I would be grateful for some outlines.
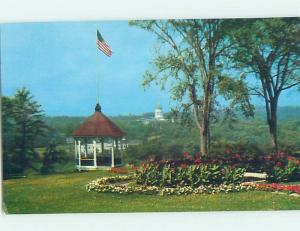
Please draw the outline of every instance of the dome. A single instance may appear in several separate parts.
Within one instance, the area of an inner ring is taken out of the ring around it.
[[[95,113],[84,121],[78,129],[73,132],[73,136],[76,137],[122,137],[126,135],[126,133],[124,132],[108,118],[101,112],[101,108],[99,104],[97,104],[95,109]]]

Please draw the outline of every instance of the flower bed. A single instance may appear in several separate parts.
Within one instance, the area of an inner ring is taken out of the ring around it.
[[[228,166],[233,169],[239,168],[244,169],[248,172],[267,173],[268,177],[267,180],[270,182],[282,182],[295,181],[300,180],[300,161],[294,157],[288,156],[288,154],[283,152],[272,153],[267,155],[263,154],[253,156],[239,153],[234,153],[226,149],[223,156],[206,156],[202,157],[199,155],[195,155],[193,156],[186,152],[182,154],[182,157],[170,160],[156,160],[153,156],[149,156],[148,161],[142,165],[142,167],[148,164],[154,164],[159,166],[163,166],[168,165],[172,168],[187,168],[192,165],[200,166],[203,165],[209,165]]]
[[[163,163],[151,162],[143,165],[140,169],[136,171],[136,183],[142,185],[150,186],[167,187],[175,188],[178,187],[189,186],[193,188],[204,185],[211,185],[232,184],[237,185],[241,183],[244,177],[245,169],[241,168],[233,168],[229,166],[213,164],[187,165],[183,164],[178,167],[168,163]]]
[[[113,183],[128,181],[132,180],[134,179],[134,175],[126,175],[124,176],[119,176],[107,177],[103,177],[98,179],[91,182],[90,185],[93,182],[98,184],[105,185]]]
[[[202,185],[194,188],[190,186],[164,187],[153,186],[135,185],[130,186],[126,184],[114,184],[112,183],[122,182],[135,179],[133,175],[123,176],[106,177],[95,180],[86,185],[86,189],[89,193],[90,191],[101,192],[107,192],[123,194],[137,193],[141,194],[160,195],[177,195],[200,194],[214,194],[223,192],[224,193],[234,192],[247,191],[255,189],[255,185],[230,184],[210,185]]]
[[[256,184],[256,188],[257,190],[272,191],[281,191],[289,193],[295,193],[300,194],[300,185],[285,185],[274,183],[270,184]]]

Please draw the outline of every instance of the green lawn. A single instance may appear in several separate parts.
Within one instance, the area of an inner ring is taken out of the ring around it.
[[[73,212],[140,212],[169,211],[214,211],[237,210],[277,210],[300,209],[300,197],[295,197],[267,192],[246,192],[226,194],[208,195],[168,196],[140,195],[128,195],[108,194],[85,191],[85,185],[90,181],[99,177],[110,174],[103,171],[96,171],[92,172],[73,173],[44,176],[31,176],[27,178],[5,180],[3,185],[4,193],[4,203],[8,213],[50,213]]]

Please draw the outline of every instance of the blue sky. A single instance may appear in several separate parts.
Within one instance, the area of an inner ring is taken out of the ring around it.
[[[150,62],[154,55],[155,36],[138,28],[128,26],[127,21],[102,21],[100,22],[77,22],[55,23],[33,23],[5,24],[1,26],[2,89],[2,94],[6,96],[13,96],[17,88],[27,87],[35,98],[41,105],[46,115],[61,115],[86,116],[92,113],[97,99],[97,77],[100,76],[100,103],[105,114],[110,115],[117,115],[138,114],[153,111],[157,104],[162,105],[164,111],[169,111],[171,103],[168,94],[160,91],[158,87],[152,87],[146,91],[141,87],[142,76],[145,70],[151,68]],[[97,27],[114,52],[111,58],[107,57],[96,48],[96,31]],[[280,105],[300,105],[300,95],[294,89],[285,93],[281,98]],[[255,104],[263,104],[260,100],[254,99]]]

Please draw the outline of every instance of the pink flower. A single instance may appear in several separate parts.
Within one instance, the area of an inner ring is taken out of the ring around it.
[[[238,152],[236,155],[235,153],[235,158],[240,159],[241,157],[241,156]]]
[[[189,166],[187,164],[183,163],[179,166],[183,169],[185,169]]]

